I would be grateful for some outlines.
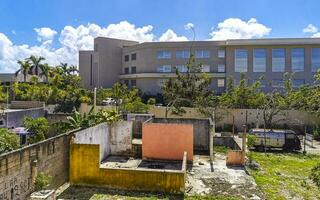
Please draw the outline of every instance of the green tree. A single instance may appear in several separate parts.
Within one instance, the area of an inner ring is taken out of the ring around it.
[[[41,141],[45,139],[46,139],[46,134],[48,133],[49,129],[49,124],[45,117],[41,117],[34,119],[30,117],[26,117],[23,122],[24,127],[32,134],[31,137],[28,138],[28,142],[31,144]]]
[[[176,78],[171,78],[166,82],[162,88],[163,95],[167,105],[166,108],[166,119],[169,111],[175,114],[179,115],[185,113],[184,107],[196,107],[200,99],[205,96],[209,95],[208,87],[211,82],[211,78],[205,73],[202,73],[202,64],[196,62],[194,55],[191,55],[186,65],[187,69],[186,72],[180,72],[176,68]]]
[[[32,73],[34,70],[34,75],[39,76],[39,68],[40,70],[43,66],[43,64],[41,62],[45,60],[45,58],[40,56],[39,57],[37,56],[32,55],[26,60],[29,60],[31,64],[31,68],[30,69]]]
[[[249,108],[257,108],[264,102],[265,98],[265,94],[259,90],[260,86],[260,81],[256,81],[252,84],[249,84],[247,80],[245,78],[244,74],[241,74],[239,83],[237,86],[233,86],[233,79],[230,77],[228,78],[227,89],[225,93],[221,95],[220,99],[221,105],[230,108],[248,109]]]
[[[10,132],[9,130],[4,128],[0,128],[0,154],[17,149],[20,145],[19,137],[14,133]]]
[[[27,76],[27,75],[32,73],[30,72],[31,68],[31,64],[29,60],[25,59],[26,60],[19,60],[18,63],[20,65],[20,69],[15,72],[15,76],[18,76],[19,73],[22,73],[24,78],[24,82],[26,82]]]

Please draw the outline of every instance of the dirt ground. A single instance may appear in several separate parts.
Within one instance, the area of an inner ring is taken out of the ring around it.
[[[189,168],[187,173],[186,190],[187,195],[195,195],[193,194],[204,195],[210,194],[219,195],[227,195],[236,196],[240,197],[244,199],[251,199],[253,200],[264,199],[263,193],[258,189],[256,184],[253,178],[247,174],[243,167],[226,167],[226,156],[222,154],[216,154],[215,159],[212,166],[210,164],[209,157],[205,156],[195,155],[194,157],[193,166]]]

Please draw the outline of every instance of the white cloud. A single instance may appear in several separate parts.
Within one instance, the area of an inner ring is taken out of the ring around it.
[[[37,34],[37,40],[40,42],[52,41],[50,42],[51,44],[54,37],[57,33],[56,31],[50,28],[46,27],[41,27],[43,28],[34,28],[34,30]]]
[[[311,37],[316,38],[316,37],[320,37],[320,32],[316,32],[318,33],[314,33]]]
[[[184,36],[178,36],[172,29],[168,29],[165,33],[163,33],[161,37],[160,36],[159,41],[188,41],[188,39]]]
[[[194,28],[194,24],[192,23],[186,23],[188,24],[184,25],[184,28],[187,30],[193,29]]]
[[[32,55],[42,56],[46,58],[47,63],[55,66],[61,62],[78,65],[78,54],[79,50],[89,50],[93,49],[93,41],[95,37],[101,36],[122,39],[133,40],[141,42],[152,41],[156,39],[155,35],[152,33],[153,27],[150,25],[138,27],[126,21],[122,21],[117,24],[111,24],[106,27],[101,27],[95,24],[81,25],[77,27],[69,26],[64,27],[59,34],[58,38],[59,44],[58,43],[59,48],[53,48],[52,45],[54,38],[58,33],[56,31],[46,27],[34,29],[37,34],[37,40],[41,43],[38,45],[30,46],[25,44],[21,45],[16,45],[4,34],[0,32],[0,72],[13,72],[18,69],[17,60],[23,59]]]
[[[319,29],[312,24],[310,24],[302,30],[304,31],[302,32],[307,33],[316,33],[318,30]]]
[[[271,32],[271,29],[264,25],[259,23],[258,22],[255,18],[252,18],[246,22],[238,18],[229,18],[218,24],[217,28],[213,30],[210,34],[212,40],[236,39],[242,39],[259,38],[263,37],[267,35]]]

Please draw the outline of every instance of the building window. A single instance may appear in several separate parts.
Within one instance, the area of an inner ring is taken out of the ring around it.
[[[225,87],[225,79],[218,79],[218,87]]]
[[[224,73],[225,71],[225,64],[218,64],[218,72]]]
[[[258,48],[253,50],[253,72],[266,72],[266,59],[267,53],[266,49]]]
[[[129,68],[127,66],[125,69],[124,67],[124,72],[125,74],[129,74]]]
[[[312,48],[311,57],[312,55],[311,60],[312,58],[311,63],[311,71],[313,72],[317,72],[320,68],[320,48]]]
[[[137,67],[133,66],[131,68],[131,73],[134,74],[136,73],[136,68]]]
[[[125,55],[125,59],[124,57],[125,62],[128,62],[129,60],[129,55]]]
[[[124,84],[128,87],[129,87],[129,80],[124,80]]]
[[[292,86],[296,88],[301,86],[305,84],[305,80],[303,79],[293,79],[292,84]]]
[[[293,48],[291,52],[292,71],[295,72],[303,72],[304,70],[304,49],[302,48]]]
[[[177,65],[176,68],[179,72],[183,73],[188,72],[188,69],[186,65]]]
[[[157,69],[158,72],[165,73],[171,72],[171,65],[162,65],[164,66],[159,66]]]
[[[210,72],[210,65],[202,65],[201,68],[201,72],[208,73]]]
[[[158,51],[157,54],[157,58],[160,59],[170,59],[171,57],[171,52],[169,51]]]
[[[283,48],[274,48],[276,49],[272,49],[272,72],[284,72],[285,70],[285,49]]]
[[[260,88],[265,88],[267,85],[267,81],[266,80],[257,79],[253,81],[255,82],[253,83],[257,82],[260,82]]]
[[[225,49],[219,49],[218,52],[218,58],[225,58]]]
[[[133,53],[132,55],[131,53],[131,60],[136,60],[137,55],[135,54],[137,53]]]
[[[235,72],[247,72],[248,62],[248,53],[247,49],[235,49]]]
[[[135,87],[136,85],[136,80],[132,79],[134,80],[131,80],[131,87]]]
[[[210,56],[210,52],[207,50],[196,50],[195,54],[196,56],[196,58],[209,58]]]
[[[176,58],[183,59],[190,58],[190,51],[188,50],[182,50],[180,51],[176,51]]]
[[[277,88],[281,87],[284,87],[284,81],[281,79],[275,79],[273,80],[272,81],[272,87],[279,87]]]

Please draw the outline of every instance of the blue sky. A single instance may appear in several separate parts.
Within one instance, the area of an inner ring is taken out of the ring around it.
[[[187,23],[192,23],[196,31],[196,40],[236,38],[296,37],[303,37],[320,36],[318,29],[320,25],[320,1],[316,0],[199,0],[195,1],[179,0],[120,0],[116,1],[106,0],[53,0],[49,1],[41,0],[1,0],[0,5],[0,72],[9,72],[17,69],[16,59],[21,59],[29,54],[40,54],[46,57],[49,63],[67,62],[77,64],[77,57],[76,52],[80,49],[93,48],[89,38],[99,35],[116,37],[126,39],[134,39],[140,41],[150,41],[185,40],[191,38],[191,31],[184,28]],[[127,31],[127,26],[133,26],[131,31]],[[90,23],[97,26],[89,27]],[[309,29],[303,31],[309,24]],[[107,27],[114,23],[115,26]],[[82,24],[83,28],[79,29]]]

